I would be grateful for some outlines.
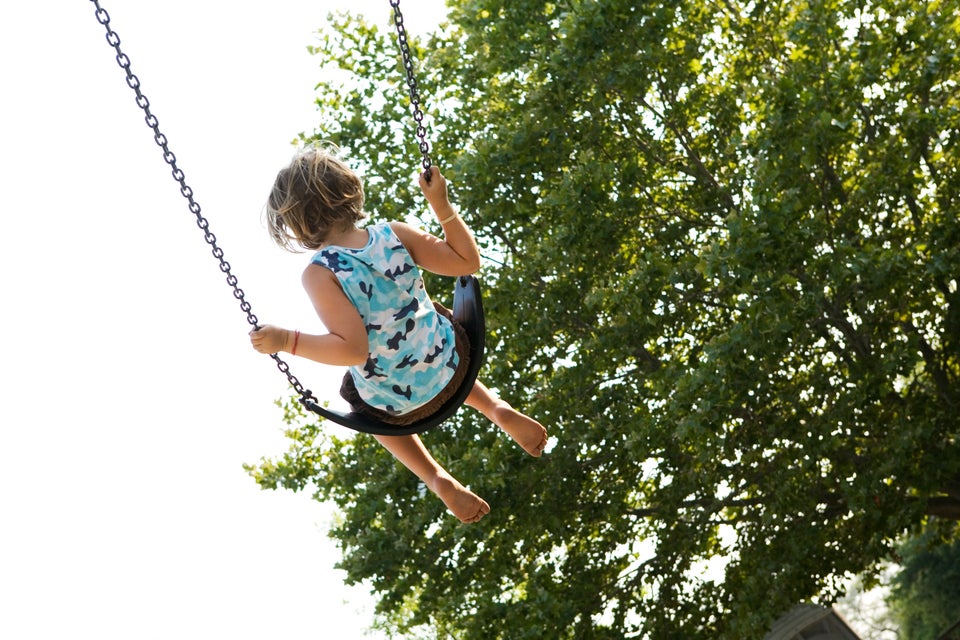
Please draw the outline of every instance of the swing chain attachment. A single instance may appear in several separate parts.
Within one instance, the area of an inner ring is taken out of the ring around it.
[[[170,150],[167,138],[160,130],[158,118],[151,111],[149,101],[142,91],[139,78],[132,72],[130,58],[121,50],[119,35],[111,28],[109,13],[100,6],[99,0],[91,0],[96,8],[96,19],[106,30],[106,41],[116,50],[116,61],[126,74],[127,85],[136,93],[136,104],[144,111],[146,124],[154,133],[154,140],[163,152],[163,159],[172,168],[172,176],[180,186],[180,192],[187,199],[189,211],[195,215],[198,227],[204,232],[204,239],[211,248],[212,254],[219,262],[219,268],[226,276],[226,281],[232,288],[234,297],[240,302],[240,308],[245,312],[248,323],[255,329],[260,329],[257,316],[252,312],[252,306],[245,298],[245,294],[225,257],[223,250],[218,246],[216,237],[210,229],[208,220],[202,215],[200,204],[195,200],[192,188],[187,185],[184,172],[178,167],[175,154]],[[276,363],[279,370],[286,376],[291,387],[299,394],[301,403],[317,400],[310,390],[304,388],[290,370],[289,365],[275,353],[270,356]]]
[[[420,152],[423,158],[422,163],[427,182],[429,182],[431,174],[431,159],[429,153],[429,145],[426,140],[426,130],[423,124],[424,116],[420,106],[420,97],[415,76],[407,34],[399,4],[400,0],[389,0],[390,4],[394,11],[394,18],[404,67],[406,74],[406,82],[409,89],[411,103],[413,111],[413,117],[417,124],[416,133]]]

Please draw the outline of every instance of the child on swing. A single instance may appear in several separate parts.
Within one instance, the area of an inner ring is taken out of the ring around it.
[[[367,413],[386,423],[404,425],[435,412],[457,389],[467,369],[469,345],[464,331],[445,308],[431,301],[424,287],[420,268],[445,276],[467,275],[479,270],[479,252],[471,231],[449,202],[445,177],[434,167],[428,182],[422,174],[418,183],[443,229],[443,239],[397,221],[357,227],[364,218],[364,193],[360,178],[336,155],[336,151],[317,147],[304,150],[277,176],[266,209],[268,229],[276,243],[289,251],[316,250],[302,277],[302,283],[328,334],[309,334],[268,325],[250,333],[252,345],[259,352],[269,354],[283,351],[323,363],[348,367],[340,392],[355,411]],[[375,435],[380,444],[423,481],[461,522],[476,522],[490,512],[488,503],[458,482],[434,459],[417,435],[391,436]],[[547,431],[540,423],[520,413],[477,380],[465,402],[497,425],[531,456],[540,457],[547,444]]]

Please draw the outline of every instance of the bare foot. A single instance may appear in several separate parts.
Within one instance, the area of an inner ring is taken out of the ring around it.
[[[535,420],[514,409],[508,404],[503,403],[494,410],[494,422],[504,431],[513,438],[515,442],[529,454],[535,457],[540,457],[547,445],[548,435],[545,427]]]
[[[491,511],[488,503],[467,489],[452,477],[445,475],[438,475],[434,480],[431,489],[444,503],[447,507],[462,523],[473,523],[478,521]]]

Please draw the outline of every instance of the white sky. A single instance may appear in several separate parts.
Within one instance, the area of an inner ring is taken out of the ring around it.
[[[0,235],[0,301],[2,336],[0,402],[0,638],[15,640],[59,638],[142,639],[378,638],[364,633],[373,617],[366,588],[346,588],[333,566],[339,555],[326,534],[333,510],[303,494],[261,491],[240,466],[286,450],[280,413],[272,401],[287,394],[286,381],[270,360],[249,348],[246,321],[181,197],[87,0],[7,3],[0,27],[4,98],[0,104],[0,152],[5,210]],[[386,27],[390,9],[388,0],[234,0],[103,0],[111,22],[210,225],[261,321],[315,330],[318,325],[298,282],[305,257],[286,254],[270,244],[259,214],[275,172],[292,156],[291,139],[316,123],[313,87],[321,78],[317,60],[305,51],[331,9],[371,10]],[[292,359],[295,374],[321,398],[335,398],[340,372]],[[443,0],[407,0],[403,5],[408,32],[425,34],[442,16]]]

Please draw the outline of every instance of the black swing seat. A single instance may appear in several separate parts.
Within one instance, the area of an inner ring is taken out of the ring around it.
[[[470,340],[469,361],[466,375],[456,393],[441,406],[436,413],[408,425],[392,425],[357,412],[343,412],[320,406],[309,397],[309,393],[300,400],[305,407],[324,418],[356,431],[379,435],[406,435],[420,433],[440,424],[452,416],[464,402],[472,389],[483,361],[485,346],[485,322],[479,281],[473,275],[457,277],[454,294],[453,315],[463,326]]]

